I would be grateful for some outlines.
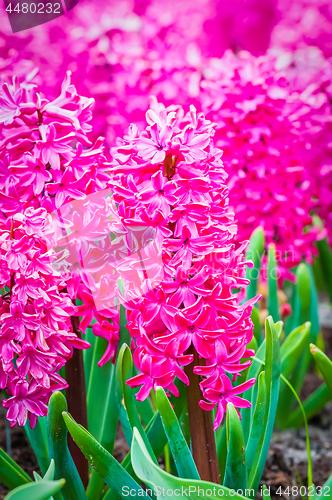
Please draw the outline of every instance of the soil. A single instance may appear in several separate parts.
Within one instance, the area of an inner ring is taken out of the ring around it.
[[[292,495],[292,485],[299,485],[298,475],[303,485],[307,485],[307,462],[306,441],[304,428],[297,430],[274,432],[268,456],[261,483],[270,487],[271,500],[300,498],[300,495]],[[311,449],[313,473],[313,479],[316,486],[322,486],[332,473],[332,401],[323,410],[310,421],[309,430]],[[23,429],[16,425],[11,431],[12,457],[31,477],[34,470],[40,472],[35,456],[27,441]],[[114,449],[114,457],[121,462],[129,449],[119,424]],[[312,370],[307,376],[301,395],[302,400],[317,388],[322,382],[321,378]],[[323,334],[326,345],[326,353],[332,359],[332,328],[323,328]],[[6,450],[4,413],[0,412],[0,447]],[[0,500],[4,499],[9,490],[0,482]]]

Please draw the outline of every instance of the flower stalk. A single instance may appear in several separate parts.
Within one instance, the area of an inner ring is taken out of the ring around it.
[[[189,385],[186,387],[188,414],[191,438],[191,451],[200,476],[201,480],[209,481],[215,483],[220,484],[220,478],[215,439],[213,428],[213,424],[211,412],[204,411],[199,405],[202,395],[201,390],[199,385],[201,377],[194,374],[190,365],[185,368],[185,372],[189,380]],[[194,355],[194,363],[196,366],[202,364],[197,352],[196,353],[192,346],[188,352]]]
[[[83,354],[82,350],[74,349],[72,358],[67,363],[65,368],[66,380],[69,385],[66,391],[66,395],[68,406],[68,411],[80,424],[86,428],[88,427],[87,422],[86,388],[83,358]],[[71,437],[68,437],[68,443],[69,449],[84,486],[86,487],[88,483],[88,463],[83,454]],[[79,326],[79,318],[72,315],[71,320],[73,331],[80,339],[81,337]]]

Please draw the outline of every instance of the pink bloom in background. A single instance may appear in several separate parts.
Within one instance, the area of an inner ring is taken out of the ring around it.
[[[278,5],[280,13],[279,17],[279,21],[272,33],[271,40],[272,45],[286,49],[293,49],[302,48],[306,46],[315,46],[322,50],[327,57],[332,57],[332,42],[331,38],[332,20],[332,10],[330,2],[323,0],[278,0]]]
[[[213,76],[202,93],[202,106],[208,117],[218,123],[215,139],[216,144],[224,151],[225,168],[229,175],[230,203],[234,210],[239,229],[238,237],[248,239],[254,227],[263,227],[267,245],[271,242],[275,242],[278,254],[278,265],[284,278],[293,279],[289,269],[299,264],[303,257],[310,263],[316,253],[314,243],[319,236],[317,227],[309,228],[313,223],[312,214],[316,207],[313,197],[314,188],[310,172],[306,168],[306,160],[304,152],[308,146],[307,127],[307,114],[304,103],[294,92],[282,73],[275,69],[277,61],[274,57],[255,58],[247,53],[240,53],[236,58],[230,52],[224,56],[224,64],[208,68]]]
[[[71,69],[79,93],[92,96],[97,100],[93,118],[94,139],[103,134],[109,147],[113,145],[116,137],[124,135],[130,122],[135,121],[141,131],[144,127],[145,112],[149,105],[149,96],[154,95],[167,106],[175,101],[186,106],[191,103],[207,115],[214,106],[221,111],[212,118],[221,125],[231,118],[221,101],[236,96],[228,105],[237,107],[237,99],[243,100],[242,109],[257,121],[266,103],[264,95],[256,96],[253,102],[248,93],[243,94],[248,80],[247,68],[243,68],[243,55],[237,65],[225,52],[230,48],[236,55],[245,50],[256,56],[277,52],[284,63],[269,61],[261,77],[266,82],[260,86],[271,87],[270,97],[277,103],[276,113],[272,113],[262,133],[272,161],[278,158],[270,152],[275,148],[275,139],[266,132],[272,127],[277,132],[279,121],[276,114],[281,111],[287,122],[294,121],[293,107],[285,107],[281,110],[276,94],[272,97],[275,88],[276,68],[284,67],[285,88],[298,95],[304,107],[295,120],[301,122],[298,130],[305,153],[300,159],[295,155],[310,182],[304,195],[318,198],[315,210],[325,222],[327,229],[331,232],[331,189],[330,178],[331,150],[330,146],[331,108],[329,97],[331,93],[331,8],[328,0],[268,0],[261,2],[254,0],[235,0],[231,2],[204,0],[175,2],[117,0],[102,4],[98,2],[81,2],[68,14],[43,26],[12,36],[7,18],[2,16],[2,42],[0,52],[3,61],[2,72],[4,78],[17,74],[27,89],[31,89],[33,80],[38,82],[47,95],[54,97],[66,70]],[[311,259],[312,247],[310,240],[307,256],[302,252],[307,242],[303,237],[304,217],[292,231],[292,237],[299,242],[299,248],[285,248],[290,253],[295,255],[295,264],[300,256]],[[154,153],[156,160],[163,155],[163,146],[152,136],[145,145],[146,138],[141,139],[142,154],[146,155]],[[6,99],[3,111],[10,121],[15,114],[22,94],[19,90]],[[246,120],[246,126],[240,133],[247,135],[250,127],[253,141],[259,141],[260,131]],[[253,231],[257,220],[247,222],[246,213],[251,208],[248,204],[245,211],[237,215],[241,227],[241,221]],[[39,147],[47,152],[50,139],[56,145],[56,137],[45,131]],[[225,168],[231,177],[240,175],[233,167],[229,170],[227,147],[219,146],[225,150]],[[47,106],[50,115],[55,119],[59,110],[58,101]],[[77,126],[77,113],[67,109],[65,115]],[[294,160],[287,153],[280,170]],[[66,184],[57,179],[62,191],[58,199],[64,196]],[[318,100],[325,95],[326,102],[323,110]],[[167,139],[166,127],[161,133],[161,142]],[[299,211],[302,212],[303,193],[300,193]],[[229,83],[233,89],[228,93],[223,92]],[[283,139],[289,137],[285,123]],[[290,94],[286,93],[280,99],[286,102]],[[296,180],[294,176],[286,182],[290,185]],[[305,65],[299,61],[307,53]],[[236,143],[236,139],[228,137],[226,141]],[[261,58],[255,62],[258,69],[261,65]],[[51,161],[57,161],[55,152]],[[296,208],[295,197],[291,205]],[[272,212],[271,204],[265,208]],[[232,78],[232,71],[239,72]],[[248,238],[245,230],[242,238]],[[268,239],[272,230],[267,230]],[[30,142],[27,134],[26,145]],[[254,83],[254,93],[258,90]]]
[[[248,403],[232,395],[243,392],[241,385],[232,392],[228,373],[235,381],[251,361],[240,364],[239,359],[252,356],[253,352],[244,347],[252,340],[253,325],[250,318],[252,307],[259,297],[240,305],[243,293],[233,294],[232,289],[248,284],[244,277],[246,266],[243,251],[247,243],[237,244],[234,240],[236,226],[228,205],[228,192],[225,182],[226,175],[220,158],[221,152],[212,144],[216,126],[191,106],[186,116],[180,106],[167,108],[157,103],[153,112],[147,112],[148,125],[139,137],[124,141],[128,156],[128,164],[137,166],[135,177],[136,204],[125,195],[129,180],[125,174],[118,173],[123,158],[121,144],[114,152],[112,187],[115,202],[119,205],[118,216],[124,230],[130,236],[130,226],[134,220],[148,231],[148,221],[144,214],[159,208],[164,213],[160,223],[167,232],[157,243],[157,251],[161,258],[161,281],[152,288],[148,276],[143,274],[138,285],[131,272],[121,271],[128,314],[128,327],[135,343],[134,363],[143,372],[127,382],[133,387],[142,386],[137,395],[138,400],[146,399],[153,387],[161,386],[173,394],[178,394],[174,381],[175,375],[188,384],[189,380],[182,368],[193,361],[195,352],[207,366],[218,365],[213,374],[204,372],[204,366],[196,365],[192,368],[195,372],[201,369],[205,379],[201,384],[203,398],[213,397],[218,406],[215,428],[219,426],[228,401],[232,401],[237,407],[244,407]],[[163,130],[166,117],[168,124],[168,143],[163,146],[163,155],[157,163],[152,155],[142,157],[140,137],[152,139],[157,136],[156,129]],[[212,308],[210,302],[217,287],[220,293]],[[214,354],[223,345],[223,361]],[[188,224],[182,219],[187,210],[191,220]],[[221,253],[223,257],[223,267],[217,260]],[[243,391],[254,382],[249,381]],[[202,407],[206,409],[206,403],[202,401]]]

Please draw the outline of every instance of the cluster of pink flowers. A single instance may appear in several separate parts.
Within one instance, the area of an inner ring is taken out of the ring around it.
[[[99,2],[81,3],[65,16],[44,26],[12,36],[6,16],[3,16],[3,39],[0,49],[4,76],[16,71],[29,85],[33,78],[51,96],[67,68],[74,71],[74,82],[81,94],[93,96],[97,102],[93,120],[95,139],[101,134],[105,136],[108,146],[113,145],[116,137],[124,134],[130,122],[135,121],[141,131],[144,127],[144,115],[149,106],[149,96],[154,95],[167,106],[176,101],[186,106],[192,103],[206,114],[210,112],[212,99],[230,98],[230,103],[220,106],[219,113],[213,112],[213,121],[230,123],[230,113],[237,114],[237,98],[247,102],[248,78],[245,72],[255,65],[256,77],[264,79],[263,85],[256,83],[252,89],[261,104],[240,118],[247,131],[251,117],[259,121],[262,108],[271,97],[263,97],[270,87],[275,88],[279,73],[275,66],[273,57],[268,56],[265,65],[254,58],[245,64],[242,55],[238,61],[223,52],[230,47],[236,54],[245,49],[255,56],[265,53],[269,49],[291,59],[286,70],[280,73],[288,80],[289,89],[303,96],[308,108],[298,133],[303,136],[305,156],[294,152],[291,158],[281,143],[287,138],[287,144],[294,145],[293,108],[284,105],[289,96],[272,98],[277,105],[275,113],[270,106],[268,113],[270,135],[265,135],[263,143],[283,156],[282,165],[274,154],[267,154],[267,160],[276,159],[278,164],[277,174],[270,180],[274,181],[285,166],[300,165],[306,173],[286,171],[287,187],[277,184],[281,199],[294,192],[291,205],[294,213],[301,214],[300,219],[281,243],[280,254],[293,255],[295,265],[301,257],[312,258],[314,231],[311,239],[303,236],[306,225],[310,222],[309,211],[312,207],[311,201],[304,215],[303,208],[306,199],[314,197],[318,199],[315,209],[331,232],[330,140],[331,106],[328,99],[324,111],[317,108],[317,99],[306,99],[308,73],[327,96],[332,79],[330,33],[331,11],[327,0],[304,0],[280,1],[235,0],[229,3],[206,0],[185,1],[179,4],[169,1],[150,0],[142,1],[125,0],[104,5]],[[247,210],[235,200],[234,207],[239,223],[239,238],[247,239]],[[310,44],[316,44],[322,51],[320,56],[315,55],[307,66],[298,67],[299,52],[310,50]],[[236,186],[240,186],[238,177],[242,174],[242,169],[237,170],[234,163],[229,171],[228,153],[225,145],[225,166]],[[276,136],[280,123],[280,114],[285,120],[278,140]],[[304,193],[295,186],[304,186],[304,179],[311,181]],[[277,209],[277,225],[286,222]],[[261,217],[257,216],[249,225],[252,231]],[[290,248],[288,244],[292,239],[301,245]],[[228,137],[227,141],[232,149],[238,145]],[[317,115],[325,115],[325,122],[317,121]],[[229,94],[225,91],[228,83],[231,87]],[[267,228],[268,239],[273,232]],[[287,222],[295,221],[290,214]],[[234,70],[238,72],[234,79],[232,75]],[[278,241],[285,236],[278,234]],[[274,217],[271,209],[270,222]],[[258,75],[263,65],[264,72]],[[309,242],[309,251],[304,249]],[[232,153],[229,157],[237,160]]]
[[[72,355],[73,348],[87,348],[90,344],[79,338],[71,323],[71,316],[83,315],[82,330],[90,323],[92,295],[100,283],[90,290],[91,280],[87,278],[90,268],[79,265],[83,250],[78,257],[71,247],[79,229],[86,225],[85,239],[91,236],[91,228],[99,213],[90,197],[106,188],[109,178],[106,172],[109,167],[103,155],[102,138],[91,144],[86,135],[91,129],[90,121],[93,100],[78,95],[68,73],[63,83],[61,95],[52,101],[45,99],[35,85],[21,86],[15,78],[12,84],[3,84],[0,100],[1,141],[0,146],[0,286],[1,291],[0,340],[0,388],[6,388],[9,396],[2,404],[8,409],[7,416],[13,426],[17,422],[23,426],[29,417],[32,428],[38,416],[45,415],[47,403],[52,392],[68,386],[58,373]],[[70,203],[84,203],[84,221],[80,220],[79,207],[74,213],[71,220],[66,217]],[[63,249],[61,238],[69,226],[71,236]],[[96,317],[101,325],[110,315],[109,310],[106,317],[101,312]],[[69,267],[60,272],[67,252]],[[75,305],[76,297],[85,303],[79,307]],[[113,310],[112,317],[116,329],[117,314]]]
[[[65,289],[66,284],[61,275],[53,270],[52,263],[54,256],[50,255],[47,244],[47,231],[50,227],[50,217],[44,208],[35,209],[31,207],[0,220],[0,263],[1,267],[0,286],[4,291],[1,297],[0,324],[0,387],[7,390],[9,397],[3,401],[4,408],[8,408],[7,417],[12,426],[18,423],[23,426],[29,416],[31,427],[35,425],[37,417],[45,415],[47,410],[46,405],[53,391],[68,387],[65,381],[58,373],[60,369],[72,355],[73,348],[85,348],[90,346],[87,342],[78,338],[71,325],[71,317],[77,310]]]
[[[216,125],[207,119],[192,106],[186,115],[180,106],[165,107],[154,101],[154,107],[145,114],[149,125],[141,134],[135,125],[131,126],[130,133],[114,151],[112,187],[115,201],[118,205],[118,221],[131,239],[135,236],[135,228],[140,228],[140,239],[153,240],[154,250],[149,252],[147,244],[146,253],[151,259],[140,259],[139,253],[134,254],[127,273],[123,268],[120,274],[124,282],[129,331],[135,343],[134,362],[142,373],[126,382],[133,387],[142,386],[136,395],[139,400],[145,400],[153,387],[160,386],[174,394],[178,394],[174,381],[175,376],[188,385],[188,377],[183,368],[193,361],[194,355],[190,349],[194,349],[204,364],[196,363],[192,370],[205,378],[200,385],[204,398],[200,403],[202,409],[209,410],[217,405],[217,410],[214,428],[218,427],[226,410],[227,403],[231,402],[238,408],[248,407],[250,403],[237,396],[254,384],[254,378],[233,388],[228,374],[234,381],[249,364],[253,351],[246,348],[253,336],[253,325],[250,318],[252,308],[259,296],[241,305],[244,289],[248,282],[244,277],[246,267],[252,263],[244,261],[244,250],[248,242],[234,243],[237,228],[228,201],[229,192],[225,182],[227,176],[221,160],[222,151],[214,146],[213,141]],[[160,260],[157,283],[149,277],[150,266],[158,266],[158,256]],[[135,280],[135,269],[141,274],[141,280]],[[233,288],[240,288],[243,293],[233,294]],[[239,361],[248,358],[243,364]]]

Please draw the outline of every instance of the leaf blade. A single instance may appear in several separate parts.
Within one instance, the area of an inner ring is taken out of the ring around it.
[[[168,442],[179,476],[179,477],[191,479],[200,479],[196,466],[182,432],[177,418],[164,391],[161,387],[158,387],[156,391],[157,402],[162,422]]]

